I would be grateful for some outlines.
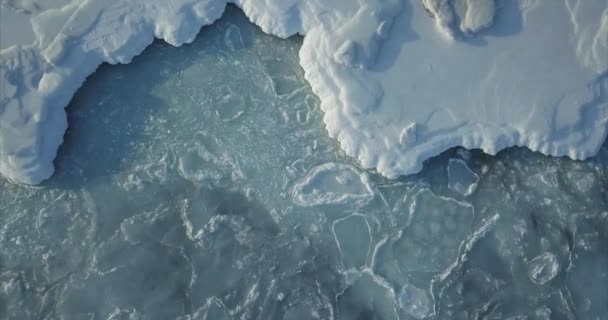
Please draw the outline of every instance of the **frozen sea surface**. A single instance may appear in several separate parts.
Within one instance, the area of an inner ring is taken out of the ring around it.
[[[56,176],[37,188],[0,181],[0,319],[520,319],[608,319],[608,144],[586,162],[548,157],[516,147],[492,156],[455,148],[427,161],[421,173],[392,181],[360,168],[357,161],[343,154],[336,141],[327,137],[318,101],[306,83],[297,61],[301,38],[278,39],[263,33],[232,7],[218,23],[204,29],[193,44],[178,48],[157,42],[129,65],[103,66],[81,88],[68,109],[70,127],[56,162]]]

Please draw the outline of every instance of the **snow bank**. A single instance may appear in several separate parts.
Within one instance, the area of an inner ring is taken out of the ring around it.
[[[606,71],[608,67],[608,4],[602,0],[523,0],[515,1],[481,0],[331,0],[233,0],[250,19],[266,32],[285,37],[298,33],[306,35],[300,54],[301,64],[314,91],[320,98],[328,131],[348,154],[359,158],[363,166],[377,169],[388,177],[417,172],[425,159],[453,146],[481,148],[490,153],[517,144],[552,155],[566,155],[578,159],[593,155],[605,139],[608,116]],[[116,0],[32,0],[1,2],[0,67],[0,173],[13,181],[36,184],[53,174],[53,161],[67,126],[64,108],[87,77],[102,63],[128,63],[157,37],[177,46],[192,41],[202,26],[213,23],[224,11],[227,0]]]

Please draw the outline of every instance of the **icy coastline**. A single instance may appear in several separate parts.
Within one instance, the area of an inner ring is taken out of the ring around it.
[[[453,148],[425,162],[422,172],[392,180],[360,167],[356,158],[346,155],[326,132],[319,101],[305,80],[298,55],[304,38],[298,35],[284,40],[264,33],[234,6],[228,6],[221,18],[202,31],[191,44],[177,48],[157,39],[128,65],[101,65],[76,92],[66,109],[69,126],[56,158],[54,176],[35,188],[0,178],[0,309],[1,319],[284,319],[476,319],[596,319],[608,314],[608,175],[608,142],[592,158],[582,161],[547,156],[515,146],[491,156],[479,151]]]
[[[581,159],[595,154],[605,140],[608,117],[608,4],[601,0],[578,1],[410,0],[336,1],[272,0],[258,1],[238,0],[229,2],[238,5],[251,21],[261,27],[264,32],[284,37],[299,33],[306,36],[299,57],[307,80],[321,101],[325,124],[330,136],[337,139],[347,154],[357,158],[365,168],[375,168],[386,177],[419,172],[424,160],[454,146],[482,149],[491,155],[508,146],[519,145],[551,155]],[[2,1],[0,45],[0,173],[9,179],[21,183],[36,184],[52,175],[54,158],[68,126],[64,108],[87,77],[102,63],[128,63],[157,37],[177,46],[191,42],[202,26],[211,24],[221,16],[228,0],[132,1],[55,1]]]

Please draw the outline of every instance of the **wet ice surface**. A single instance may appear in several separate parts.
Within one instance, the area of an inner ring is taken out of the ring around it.
[[[608,145],[595,158],[582,162],[547,157],[522,149],[508,149],[495,157],[456,148],[428,161],[422,173],[392,181],[359,168],[355,160],[346,157],[324,131],[317,100],[311,92],[298,65],[299,38],[282,40],[263,34],[232,8],[221,21],[203,30],[195,43],[177,49],[158,42],[127,66],[103,66],[80,91],[69,108],[70,129],[56,163],[57,175],[41,187],[26,187],[0,182],[0,318],[17,319],[460,319],[608,319]]]

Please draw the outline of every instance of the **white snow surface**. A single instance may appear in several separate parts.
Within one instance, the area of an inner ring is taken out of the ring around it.
[[[284,38],[297,33],[306,35],[300,53],[301,65],[313,90],[320,98],[327,130],[347,154],[358,158],[365,168],[375,168],[385,176],[394,177],[419,171],[424,160],[454,146],[480,148],[491,154],[509,146],[520,145],[551,155],[582,159],[595,154],[605,139],[608,119],[608,3],[604,0],[172,0],[0,0],[0,173],[12,181],[36,185],[52,175],[54,158],[68,124],[64,108],[87,77],[102,63],[128,63],[157,37],[177,46],[191,42],[202,27],[218,20],[229,2],[238,5],[252,21],[268,33]]]

